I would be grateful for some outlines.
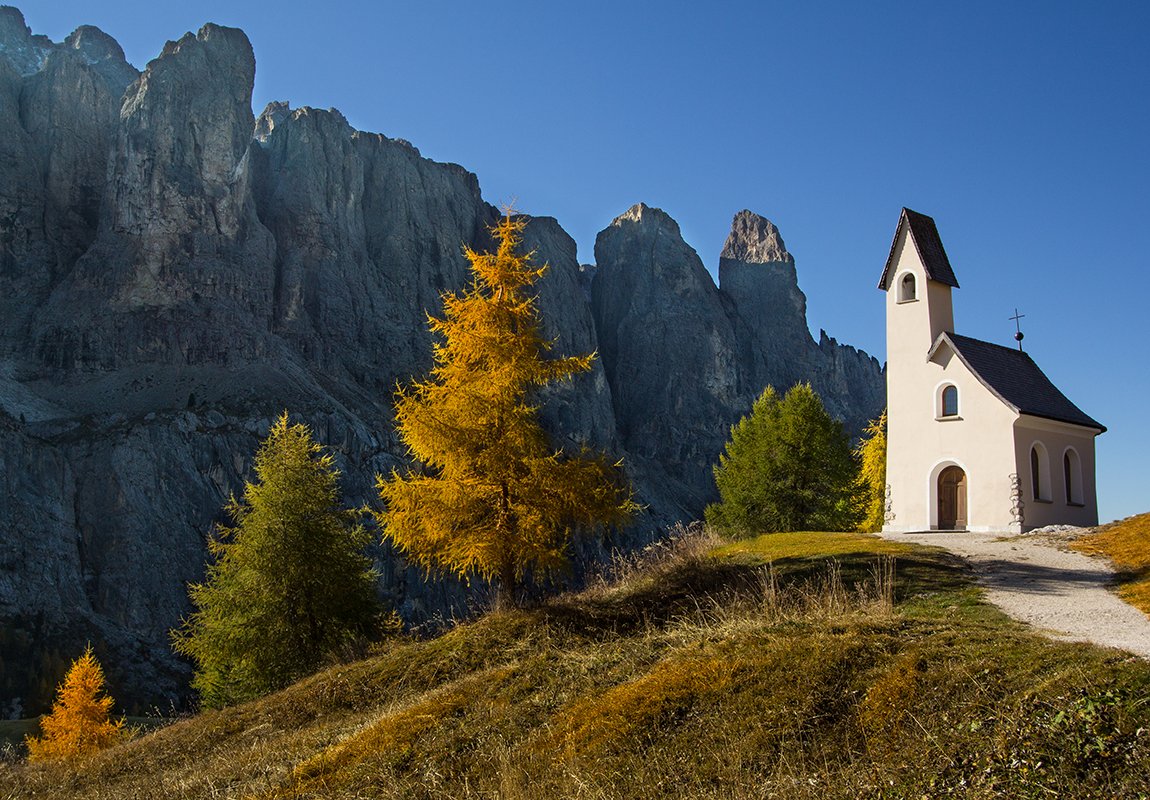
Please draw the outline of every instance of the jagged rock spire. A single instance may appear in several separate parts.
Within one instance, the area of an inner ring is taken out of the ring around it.
[[[794,259],[787,250],[777,227],[767,219],[748,210],[742,210],[734,216],[732,227],[720,256],[721,258],[750,263],[766,263],[777,262],[794,263]]]

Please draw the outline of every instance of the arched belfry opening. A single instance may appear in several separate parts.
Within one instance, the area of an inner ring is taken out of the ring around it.
[[[965,530],[967,525],[967,481],[965,472],[962,468],[952,465],[942,470],[938,476],[937,497],[938,507],[937,511],[938,529],[943,530]]]
[[[906,273],[902,278],[899,284],[899,302],[909,302],[917,299],[916,284],[916,280],[913,273]]]

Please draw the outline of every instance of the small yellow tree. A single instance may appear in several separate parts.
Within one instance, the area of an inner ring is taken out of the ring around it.
[[[881,530],[884,524],[886,475],[886,458],[887,446],[886,437],[887,419],[885,409],[880,417],[870,422],[864,432],[864,437],[854,451],[859,464],[859,472],[856,481],[857,498],[856,507],[863,519],[857,530],[864,532],[876,532]]]
[[[25,741],[29,751],[29,760],[36,761],[89,755],[111,746],[126,737],[123,719],[113,720],[109,715],[115,701],[104,693],[104,674],[89,645],[81,657],[73,662],[64,680],[57,689],[57,696],[50,713],[41,720],[42,737],[26,737]]]
[[[386,537],[421,567],[446,569],[464,577],[474,574],[499,583],[499,605],[514,605],[519,584],[528,570],[547,571],[566,567],[568,545],[573,529],[623,522],[636,509],[619,465],[594,452],[569,454],[554,450],[539,423],[531,395],[540,386],[590,369],[595,354],[544,359],[552,344],[540,335],[538,314],[530,287],[548,268],[532,265],[532,254],[518,253],[525,221],[508,213],[492,230],[497,252],[481,254],[466,248],[474,278],[462,294],[445,294],[443,319],[429,318],[430,329],[441,338],[433,349],[434,366],[428,379],[397,391],[396,430],[422,468],[376,480],[385,509],[376,515]]]

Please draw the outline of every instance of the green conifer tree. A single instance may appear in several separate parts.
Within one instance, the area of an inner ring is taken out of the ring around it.
[[[370,538],[353,513],[341,507],[334,459],[317,444],[305,424],[289,425],[286,411],[275,423],[255,456],[256,481],[246,483],[242,499],[231,498],[226,508],[235,526],[220,526],[209,546],[216,559],[208,567],[205,582],[189,586],[195,611],[173,635],[175,649],[197,662],[193,683],[205,705],[217,707],[260,696],[285,685],[318,667],[326,656],[351,639],[370,633],[377,621],[378,607],[370,562],[363,552]]]
[[[849,441],[841,423],[831,418],[809,383],[795,384],[782,399],[771,386],[754,402],[751,412],[731,428],[731,438],[713,471],[721,500],[706,509],[706,520],[731,535],[756,535],[763,532],[810,530],[853,530],[856,520],[852,505],[855,470]]]

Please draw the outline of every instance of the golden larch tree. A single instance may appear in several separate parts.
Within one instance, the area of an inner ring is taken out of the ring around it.
[[[127,738],[123,719],[112,719],[110,715],[115,700],[104,693],[104,673],[89,645],[83,654],[73,662],[64,680],[57,688],[57,696],[50,713],[41,719],[41,737],[25,737],[30,760],[37,761],[90,755]]]
[[[500,606],[513,605],[524,574],[566,568],[569,543],[574,530],[624,522],[636,508],[619,464],[586,449],[574,454],[554,449],[539,422],[533,393],[541,386],[590,370],[595,354],[545,358],[553,343],[543,338],[532,287],[548,267],[533,265],[533,253],[519,253],[526,220],[509,212],[490,230],[497,245],[495,252],[479,253],[465,247],[473,282],[461,294],[443,294],[443,318],[428,317],[430,328],[439,338],[433,349],[434,366],[427,380],[397,390],[396,429],[418,466],[404,474],[394,470],[389,478],[376,477],[384,510],[376,515],[386,538],[425,569],[445,569],[465,578],[474,575],[498,582]]]
[[[885,409],[878,418],[870,421],[864,432],[864,436],[855,450],[855,455],[859,465],[859,472],[856,481],[856,508],[862,519],[857,530],[864,532],[879,532],[885,523],[885,504],[887,445],[886,438],[887,420]]]

